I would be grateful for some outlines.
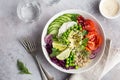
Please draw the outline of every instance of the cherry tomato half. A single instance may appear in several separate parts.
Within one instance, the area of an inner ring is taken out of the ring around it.
[[[94,23],[92,20],[86,19],[84,23],[84,29],[88,31],[92,31],[96,30]]]
[[[87,32],[89,33],[85,36],[90,40],[88,41],[93,41],[94,42],[97,38],[98,33],[95,31],[91,31],[93,32]]]
[[[90,32],[85,36],[89,39],[88,44],[89,45],[87,45],[90,50],[95,50],[100,46],[102,42],[102,38],[101,38],[100,34],[99,34],[95,31],[91,31],[93,32]]]
[[[91,50],[96,50],[96,47],[95,42],[89,41],[88,42],[88,48]]]

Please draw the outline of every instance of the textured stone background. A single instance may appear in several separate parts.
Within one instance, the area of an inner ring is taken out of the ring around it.
[[[18,38],[24,37],[27,35],[34,37],[32,38],[36,38],[36,37],[40,39],[43,28],[47,21],[55,14],[63,10],[70,9],[79,9],[90,13],[98,19],[102,25],[105,32],[106,37],[111,39],[113,43],[112,42],[112,47],[120,47],[120,41],[119,43],[120,33],[120,27],[119,20],[120,22],[120,17],[116,19],[112,20],[107,19],[102,16],[99,11],[99,4],[100,0],[61,0],[58,4],[51,6],[45,6],[43,2],[44,1],[40,1],[42,8],[41,20],[38,21],[38,22],[30,24],[27,24],[21,21],[17,16],[16,11],[19,0],[0,0],[0,80],[41,80],[39,76],[39,73],[33,59],[32,58],[17,41]],[[68,75],[57,70],[50,65],[46,60],[41,50],[38,55],[42,64],[46,69],[48,71],[54,76],[56,80],[64,80]],[[18,69],[17,71],[16,63],[17,59],[19,59],[25,63],[28,67],[32,74],[33,75],[22,75],[18,74]],[[120,73],[120,64],[119,64],[108,74],[107,74],[103,80],[119,80],[120,77],[116,75]],[[115,76],[117,77],[114,77]],[[115,78],[112,78],[113,77]]]

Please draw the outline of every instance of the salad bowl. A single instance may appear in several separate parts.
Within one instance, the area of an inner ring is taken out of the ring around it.
[[[47,23],[44,28],[41,39],[41,46],[46,59],[47,59],[50,64],[57,69],[63,72],[70,73],[81,73],[86,71],[90,69],[98,63],[104,53],[105,43],[105,37],[104,32],[102,26],[98,20],[95,17],[88,13],[80,10],[74,9],[70,10],[66,10],[59,13],[52,17]],[[72,35],[72,38],[75,37],[73,34],[77,36],[75,39],[72,39],[71,39],[70,35]],[[93,25],[96,27],[91,27],[88,25]],[[94,38],[91,39],[91,36],[93,36],[94,34]],[[90,41],[95,41],[94,44],[92,44],[93,42]],[[87,57],[85,58],[83,57],[87,55]],[[63,37],[65,38],[61,38],[61,36]],[[90,38],[89,35],[91,35]],[[65,37],[66,35],[67,37],[67,38]],[[77,43],[76,44],[76,45],[73,44]],[[79,42],[74,42],[77,41]],[[81,56],[82,54],[82,58]],[[77,60],[78,58],[78,62]],[[81,35],[78,35],[79,34]],[[82,59],[84,60],[81,60]],[[86,63],[83,63],[84,62]]]

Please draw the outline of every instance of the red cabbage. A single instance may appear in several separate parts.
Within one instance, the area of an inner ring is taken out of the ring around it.
[[[96,57],[96,53],[91,53],[89,57],[90,59],[94,59]]]
[[[51,61],[57,65],[63,68],[63,69],[68,69],[66,70],[71,69],[75,69],[74,65],[73,67],[71,66],[67,68],[66,68],[65,64],[66,66],[66,64],[65,60],[59,60],[55,57],[51,57]]]
[[[44,39],[46,44],[52,45],[52,35],[50,34],[46,36],[45,39]]]
[[[53,53],[52,52],[52,45],[46,44],[46,49],[49,54]]]
[[[100,50],[100,47],[98,48],[97,49],[92,52],[97,54]]]
[[[53,53],[52,52],[52,35],[50,34],[46,36],[44,40],[45,40],[46,45],[46,49],[49,54]]]
[[[100,51],[100,47],[98,48],[91,53],[89,57],[90,59],[94,59],[99,51]]]
[[[63,68],[67,68],[65,66],[65,61],[63,60],[59,60],[55,57],[51,57],[51,61],[57,65]]]

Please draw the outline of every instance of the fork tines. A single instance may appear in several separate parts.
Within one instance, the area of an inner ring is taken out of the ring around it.
[[[19,40],[19,41],[26,50],[30,53],[31,53],[37,50],[38,46],[36,41],[31,40],[27,38],[23,38],[25,39]]]

